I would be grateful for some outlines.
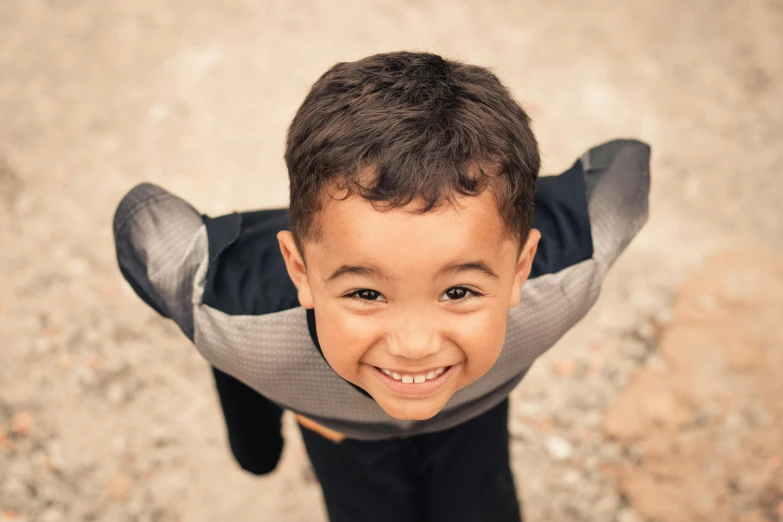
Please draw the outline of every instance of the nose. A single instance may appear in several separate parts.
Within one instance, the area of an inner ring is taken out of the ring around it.
[[[390,329],[387,336],[387,345],[389,353],[412,360],[418,360],[423,359],[438,352],[440,348],[440,342],[437,327],[433,322],[430,314],[415,311],[407,314],[400,314],[398,318],[390,324]]]

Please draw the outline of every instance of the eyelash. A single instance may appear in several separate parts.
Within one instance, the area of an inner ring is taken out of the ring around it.
[[[450,300],[451,302],[460,304],[485,295],[467,287],[461,286],[456,286],[448,289],[446,292],[455,289],[461,289],[467,292],[466,296],[460,299]],[[365,292],[372,292],[376,294],[381,295],[379,292],[368,289],[359,289],[342,297],[355,301],[357,301],[366,306],[371,306],[378,301],[360,298],[356,295]]]

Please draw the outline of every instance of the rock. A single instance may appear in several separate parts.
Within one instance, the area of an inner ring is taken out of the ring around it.
[[[53,481],[46,481],[43,485],[38,488],[37,497],[47,505],[51,506],[55,504],[64,504],[64,490],[59,487],[59,484]]]
[[[107,391],[107,397],[110,402],[115,405],[121,403],[125,398],[125,391],[123,387],[120,383],[114,382],[109,387]]]
[[[570,428],[574,420],[574,412],[563,409],[558,409],[553,412],[552,418],[556,425],[557,425],[561,428],[566,429]]]
[[[111,443],[112,449],[115,453],[121,454],[127,451],[128,447],[128,442],[126,436],[120,435],[113,438]]]
[[[9,477],[2,484],[2,489],[4,505],[10,508],[21,508],[27,506],[30,500],[29,492],[24,482],[18,478],[14,477]]]
[[[10,509],[6,509],[0,512],[0,522],[19,522],[22,520],[15,510]]]
[[[629,305],[634,309],[644,315],[651,314],[665,306],[665,298],[660,292],[656,292],[654,288],[649,284],[645,284],[630,293],[629,298]]]
[[[49,459],[45,452],[40,450],[35,450],[30,456],[30,460],[36,468],[40,469],[43,468],[45,469],[49,467]]]
[[[597,411],[590,411],[582,415],[581,421],[588,427],[592,428],[600,426],[602,418],[600,413]]]
[[[587,474],[582,476],[583,480],[577,485],[577,493],[584,498],[592,502],[594,502],[603,494],[608,490],[596,478],[598,477],[592,477]]]
[[[75,377],[77,383],[84,387],[88,387],[96,384],[97,380],[97,375],[96,371],[92,368],[85,366],[76,366],[73,370]]]
[[[18,458],[10,460],[10,461],[3,471],[5,475],[24,480],[29,479],[33,474],[33,465],[30,459],[26,458]],[[32,453],[32,445],[30,445],[28,440],[28,445],[25,446],[24,451],[26,453]],[[22,447],[21,443],[19,446]]]
[[[109,484],[109,494],[112,499],[119,501],[125,500],[128,497],[132,487],[132,479],[127,475],[121,474],[114,477]]]
[[[554,430],[554,425],[552,417],[548,415],[542,415],[535,420],[535,425],[542,431],[546,432],[550,432]]]
[[[539,402],[527,400],[517,401],[516,408],[517,412],[522,415],[527,417],[534,416],[541,411],[541,405]]]
[[[11,423],[11,432],[18,435],[26,435],[35,425],[35,419],[31,412],[18,412],[13,417]]]
[[[81,276],[85,274],[90,270],[90,266],[86,259],[79,257],[74,257],[68,261],[67,265],[67,269],[70,274],[74,276]]]
[[[650,321],[646,321],[637,326],[636,330],[636,334],[642,339],[648,343],[654,341],[657,335],[657,326],[654,320]]]
[[[40,337],[35,339],[33,343],[34,349],[37,355],[45,355],[51,352],[54,347],[54,343],[51,339],[44,337]]]
[[[8,437],[4,432],[0,432],[0,452],[9,452],[13,451],[14,447],[15,447],[14,442],[10,439]]]
[[[653,322],[654,326],[658,329],[664,328],[671,324],[674,318],[673,310],[669,307],[666,307],[657,312],[653,318]]]
[[[573,453],[573,449],[569,441],[562,437],[555,435],[550,435],[545,440],[545,445],[550,456],[556,460],[563,460],[571,457]]]
[[[577,471],[573,469],[570,469],[563,475],[562,482],[564,484],[573,486],[579,483],[582,479],[581,474]]]
[[[53,507],[49,507],[41,516],[40,521],[43,522],[60,522],[63,518],[63,514],[61,510]]]
[[[55,469],[61,470],[65,468],[65,461],[63,447],[61,442],[57,440],[50,440],[46,446],[46,450],[50,465]]]
[[[668,371],[669,367],[667,360],[660,356],[659,354],[655,353],[646,359],[645,364],[647,368],[661,372],[665,372]]]
[[[599,451],[600,457],[603,461],[611,463],[615,463],[620,461],[622,457],[622,447],[616,442],[611,441],[605,443],[600,446]]]
[[[761,489],[758,496],[759,507],[769,513],[777,512],[778,515],[783,515],[783,483],[781,483],[775,478],[770,478]]]
[[[640,361],[646,357],[647,353],[647,348],[643,343],[635,339],[627,338],[629,339],[624,339],[621,345],[621,353],[625,356]]]
[[[156,125],[161,123],[169,117],[171,112],[169,107],[165,103],[161,102],[157,102],[150,107],[147,112],[147,118],[151,123]]]
[[[643,522],[642,518],[631,508],[626,507],[621,509],[618,513],[616,520],[618,522]]]
[[[588,518],[592,506],[569,490],[561,491],[557,495],[557,485],[550,494],[550,498],[553,505],[550,517],[545,520],[568,520],[581,521]]]
[[[610,491],[601,496],[592,506],[594,515],[600,520],[614,520],[618,508],[620,503],[620,499],[616,492]]]
[[[583,467],[585,471],[592,475],[599,469],[600,460],[599,460],[598,456],[594,455],[590,455],[585,459],[583,463]]]
[[[561,359],[553,363],[552,368],[553,373],[558,376],[567,378],[573,376],[576,371],[576,363],[571,359]]]

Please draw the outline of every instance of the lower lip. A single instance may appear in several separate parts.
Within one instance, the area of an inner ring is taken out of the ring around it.
[[[435,378],[419,384],[415,383],[405,383],[390,376],[388,376],[376,367],[370,366],[384,385],[391,391],[396,394],[406,396],[427,396],[433,394],[439,390],[454,372],[456,365],[452,365],[439,376]]]

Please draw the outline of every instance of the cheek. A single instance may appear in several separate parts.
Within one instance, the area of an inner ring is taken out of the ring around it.
[[[507,314],[501,314],[495,312],[479,319],[465,323],[461,329],[460,345],[467,358],[467,364],[466,369],[476,378],[488,371],[497,360],[502,350],[506,334]]]
[[[345,314],[324,312],[316,316],[318,339],[327,362],[342,376],[347,378],[357,371],[359,362],[372,343],[372,338],[365,325]]]

